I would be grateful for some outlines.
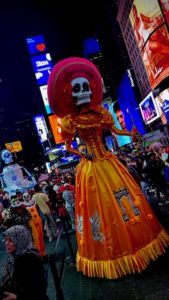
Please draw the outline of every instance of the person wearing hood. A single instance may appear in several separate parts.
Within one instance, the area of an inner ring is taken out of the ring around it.
[[[3,233],[4,241],[7,253],[8,253],[6,267],[2,276],[1,280],[1,284],[0,288],[2,299],[11,300],[31,300],[35,300],[39,299],[43,300],[47,300],[48,298],[46,291],[45,271],[43,267],[43,263],[38,251],[34,247],[30,231],[24,226],[20,225],[15,225],[8,229]]]

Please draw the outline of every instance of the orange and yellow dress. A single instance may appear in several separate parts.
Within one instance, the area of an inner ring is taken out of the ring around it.
[[[165,250],[169,243],[169,235],[160,224],[137,184],[122,163],[118,160],[116,156],[106,151],[102,143],[102,129],[110,129],[117,133],[111,114],[101,106],[97,106],[95,109],[83,110],[78,114],[72,114],[68,115],[62,119],[62,133],[66,143],[67,149],[71,149],[70,144],[76,132],[85,142],[89,153],[93,153],[94,157],[91,161],[83,157],[77,168],[76,181],[76,232],[78,249],[76,262],[78,271],[82,271],[86,275],[92,277],[102,277],[114,279],[130,273],[141,272],[148,266],[151,260],[156,260]],[[72,149],[72,152],[77,152]]]

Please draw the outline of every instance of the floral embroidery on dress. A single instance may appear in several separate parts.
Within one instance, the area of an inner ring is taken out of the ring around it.
[[[77,216],[77,230],[83,237],[83,217],[81,216]]]
[[[96,213],[92,216],[89,218],[91,224],[92,230],[93,239],[96,241],[98,241],[103,242],[105,239],[104,235],[102,235],[104,234],[100,232],[100,218],[98,213],[96,210]]]

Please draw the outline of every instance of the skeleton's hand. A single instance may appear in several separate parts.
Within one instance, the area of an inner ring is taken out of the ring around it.
[[[88,153],[84,156],[87,160],[91,160],[91,162],[94,158],[94,154],[90,153]]]
[[[137,129],[134,127],[133,127],[131,132],[131,136],[133,140],[133,142],[136,142],[137,141],[138,133]]]

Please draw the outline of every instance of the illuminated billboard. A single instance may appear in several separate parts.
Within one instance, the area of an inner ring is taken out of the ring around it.
[[[143,101],[141,101],[139,105],[143,120],[144,120],[145,124],[149,124],[158,119],[160,115],[159,112],[158,108],[153,96],[152,92],[151,92],[146,96]]]
[[[52,131],[55,141],[56,144],[64,143],[64,142],[61,132],[61,117],[60,119],[57,115],[53,114],[55,115],[48,116],[49,121]]]
[[[167,124],[168,122],[169,124],[169,88],[166,89],[159,94],[155,99],[155,101],[157,105],[161,119],[163,125]]]
[[[31,59],[32,63],[35,74],[38,84],[39,85],[45,85],[47,84],[50,73],[51,73],[52,65],[51,57],[49,53],[41,55],[35,56],[34,55]]]
[[[134,126],[135,126],[140,134],[145,134],[145,130],[140,111],[138,104],[139,101],[137,99],[138,96],[136,87],[134,83],[134,78],[132,74],[132,68],[131,70],[127,69],[122,78],[118,87],[117,96],[118,100],[114,105],[114,110],[119,123],[122,129],[126,129],[130,132]]]
[[[44,104],[46,111],[46,112],[48,115],[53,113],[53,112],[48,100],[47,89],[47,85],[43,85],[45,86],[40,86],[40,90],[41,94]]]
[[[164,14],[164,16],[168,25],[169,25],[169,1],[167,0],[159,0],[161,8]]]
[[[23,150],[22,146],[21,141],[13,141],[15,142],[7,143],[6,142],[5,147],[11,152],[19,152]]]
[[[164,79],[168,76],[169,72],[169,35],[164,18],[157,0],[144,0],[142,1],[138,0],[134,0],[130,14],[130,20],[135,36],[138,46],[140,50],[149,80],[150,84],[153,89]]]
[[[29,54],[32,55],[42,53],[46,51],[46,46],[45,44],[43,35],[39,35],[37,36],[26,38],[27,46],[28,46]]]
[[[122,147],[128,144],[132,143],[132,138],[130,136],[126,136],[116,135],[115,136],[117,140],[117,143],[119,147]],[[117,102],[118,101],[114,101],[109,107],[109,110],[114,120],[114,124],[117,129],[122,129],[122,128],[117,117],[114,106]]]
[[[39,115],[33,116],[33,120],[37,131],[40,142],[43,143],[48,140],[48,131],[46,123],[44,116],[45,115],[40,114]]]
[[[94,54],[99,53],[101,50],[98,39],[94,38],[87,38],[86,40],[85,38],[83,42],[84,56],[87,57]]]

